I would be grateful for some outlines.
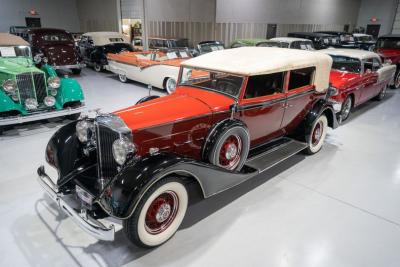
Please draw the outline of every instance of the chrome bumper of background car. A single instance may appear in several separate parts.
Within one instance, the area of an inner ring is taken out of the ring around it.
[[[334,101],[330,101],[331,104],[335,112],[336,113],[340,112],[342,107],[342,103]]]
[[[103,224],[86,213],[86,210],[81,210],[81,212],[78,212],[73,208],[63,199],[63,195],[57,192],[56,186],[51,179],[45,172],[44,166],[40,166],[37,171],[38,175],[38,179],[39,183],[49,196],[57,203],[59,207],[62,211],[73,219],[75,223],[79,226],[86,232],[91,235],[100,240],[109,241],[113,241],[115,233],[115,228],[113,224],[108,227]]]
[[[84,106],[80,106],[82,107],[74,108],[69,108],[61,110],[55,111],[45,111],[32,114],[28,115],[22,115],[3,118],[0,118],[0,126],[11,125],[19,124],[34,121],[46,119],[51,118],[60,117],[74,114],[82,112],[84,110]]]
[[[52,68],[57,69],[81,69],[85,67],[86,67],[86,65],[82,63],[78,64],[68,65],[56,66],[52,66]]]

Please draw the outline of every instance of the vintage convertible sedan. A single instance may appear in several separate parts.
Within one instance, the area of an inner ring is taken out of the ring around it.
[[[68,116],[73,119],[77,119],[84,106],[84,98],[82,90],[76,80],[69,78],[60,78],[51,66],[44,64],[41,69],[36,68],[32,60],[30,48],[28,43],[20,37],[5,33],[0,33],[0,134],[7,126],[33,121],[56,117]]]
[[[165,90],[170,94],[175,90],[178,77],[180,64],[191,57],[189,53],[185,50],[171,50],[168,52],[155,51],[141,52],[124,52],[117,54],[108,54],[109,70],[117,74],[121,82],[126,83],[128,79],[133,80]]]
[[[349,116],[352,108],[364,103],[369,100],[374,98],[381,101],[385,96],[387,87],[393,82],[396,69],[395,65],[386,64],[382,64],[381,60],[378,54],[369,51],[349,49],[327,49],[319,51],[331,56],[333,60],[333,64],[330,78],[332,85],[335,89],[335,94],[330,98],[334,103],[334,107],[339,116],[342,121],[346,120]]]
[[[120,33],[114,32],[90,32],[83,34],[78,44],[78,49],[81,57],[86,65],[92,67],[95,71],[99,72],[103,70],[108,70],[107,54],[111,53],[116,54],[124,51],[133,52],[133,48],[126,37]]]
[[[207,198],[233,187],[264,172],[284,160],[301,151],[310,154],[317,153],[322,147],[329,127],[335,128],[338,124],[332,107],[329,103],[329,76],[332,60],[328,55],[317,52],[276,48],[245,47],[218,51],[182,62],[177,89],[173,94],[149,100],[145,99],[138,104],[112,113],[83,118],[59,129],[50,140],[46,148],[46,162],[57,170],[58,175],[56,183],[47,175],[44,166],[38,168],[39,181],[42,186],[67,214],[85,231],[102,240],[114,240],[114,226],[98,219],[109,217],[121,220],[124,232],[128,239],[141,247],[155,247],[167,241],[178,229],[184,217],[192,195],[188,191],[188,185],[195,186],[202,197]]]

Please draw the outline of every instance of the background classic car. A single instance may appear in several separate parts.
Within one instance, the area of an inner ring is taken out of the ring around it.
[[[338,37],[338,42],[332,45],[333,47],[342,48],[346,48],[353,49],[358,48],[358,47],[355,42],[355,40],[352,34],[346,32],[336,31],[318,31],[315,33],[320,33],[327,34]]]
[[[51,65],[55,69],[67,69],[71,70],[73,74],[80,74],[81,70],[85,65],[81,63],[81,60],[75,48],[74,40],[71,34],[62,29],[42,28],[32,28],[27,31],[29,41],[32,47],[32,52],[35,63],[39,66],[44,63]]]
[[[120,81],[125,83],[128,79],[133,80],[165,90],[169,93],[171,93],[175,90],[177,78],[178,78],[180,64],[185,60],[189,59],[190,56],[186,50],[181,51],[179,50],[173,50],[166,53],[154,51],[146,52],[123,52],[119,54],[108,54],[109,70],[117,74]]]
[[[369,51],[373,51],[373,50],[375,47],[376,41],[373,37],[372,35],[361,33],[353,33],[353,35],[356,45],[361,49]]]
[[[339,43],[339,37],[335,36],[336,35],[322,33],[312,32],[292,32],[287,34],[288,37],[294,37],[299,38],[308,39],[312,41],[315,49],[325,49],[329,47],[332,47]]]
[[[277,47],[294,49],[309,50],[315,50],[313,43],[311,40],[299,38],[291,37],[275,37],[277,38],[272,38],[267,41],[263,42],[259,42],[255,45],[258,47]]]
[[[332,85],[336,90],[336,94],[330,98],[336,103],[334,107],[344,122],[349,116],[352,108],[357,106],[373,98],[381,101],[385,96],[388,85],[392,83],[396,70],[395,66],[387,64],[383,65],[378,54],[371,52],[361,50],[345,49],[329,49],[325,50],[321,50],[321,52],[331,55],[333,59],[333,64],[330,79]]]
[[[381,57],[383,62],[388,62],[393,64],[396,65],[397,69],[395,76],[395,79],[393,87],[397,89],[400,88],[400,35],[392,34],[393,35],[388,35],[380,36],[377,41],[375,50]]]
[[[75,119],[79,116],[83,106],[83,93],[79,85],[75,80],[68,78],[59,78],[54,70],[49,66],[45,64],[40,70],[34,66],[31,55],[29,44],[21,38],[7,33],[0,33],[0,133],[6,126],[31,121],[62,116],[70,116],[70,118]]]
[[[202,41],[197,44],[194,55],[192,56],[197,56],[205,54],[211,52],[225,49],[224,47],[224,43],[219,41]]]
[[[46,161],[58,170],[57,187],[41,166],[38,170],[40,184],[49,194],[84,230],[100,239],[114,240],[114,227],[105,225],[97,219],[111,216],[122,220],[124,232],[128,239],[141,247],[155,247],[167,241],[177,230],[185,215],[189,198],[187,184],[193,184],[204,198],[214,195],[256,176],[282,161],[303,150],[309,154],[317,153],[322,148],[328,125],[335,128],[338,124],[328,100],[329,74],[332,59],[323,53],[277,48],[254,48],[244,47],[213,52],[182,63],[178,88],[173,94],[155,99],[108,114],[80,120],[69,124],[58,130],[50,140],[46,149]],[[77,211],[64,200],[69,195],[77,196],[81,203],[81,211]]]
[[[267,39],[237,39],[231,43],[231,48],[235,48],[247,46],[256,46],[258,43],[268,41]]]
[[[78,47],[80,55],[86,65],[93,67],[95,71],[99,72],[104,69],[108,69],[107,53],[111,53],[116,54],[125,51],[133,52],[133,48],[125,36],[119,33],[115,32],[90,32],[82,35],[81,39],[78,44]]]

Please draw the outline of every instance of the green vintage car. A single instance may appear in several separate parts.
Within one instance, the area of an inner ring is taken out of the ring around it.
[[[246,46],[256,46],[257,44],[258,43],[268,41],[267,39],[238,39],[234,41],[233,41],[231,45],[231,48],[236,48]]]
[[[76,80],[66,77],[60,78],[52,67],[46,64],[39,69],[35,67],[31,55],[31,51],[28,43],[20,37],[6,33],[0,33],[0,135],[7,126],[33,121],[56,117],[67,116],[73,119],[78,118],[84,106],[84,97],[82,89]]]

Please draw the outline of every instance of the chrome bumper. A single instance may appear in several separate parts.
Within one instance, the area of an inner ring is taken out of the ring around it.
[[[86,65],[82,63],[78,63],[80,64],[64,65],[58,66],[56,65],[51,67],[54,69],[81,69],[85,67],[86,67]]]
[[[34,121],[46,119],[51,118],[60,117],[74,114],[82,112],[85,108],[84,106],[80,106],[82,107],[74,108],[67,108],[62,110],[54,111],[45,111],[32,114],[28,115],[22,115],[10,117],[2,118],[0,118],[0,126],[11,125],[19,124]]]
[[[96,238],[100,240],[109,241],[113,241],[115,233],[115,228],[113,224],[108,227],[103,224],[99,221],[88,215],[84,209],[78,212],[73,208],[63,199],[63,195],[57,191],[57,187],[50,178],[45,172],[44,166],[40,166],[37,171],[38,175],[38,182],[50,197],[52,199],[57,203],[59,207],[62,211],[73,219],[75,223],[81,227],[84,231]]]

